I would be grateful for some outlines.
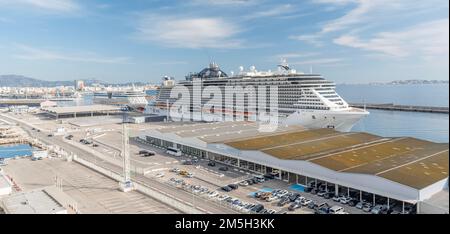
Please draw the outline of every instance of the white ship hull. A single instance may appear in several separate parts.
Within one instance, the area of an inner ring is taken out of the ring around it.
[[[279,117],[278,122],[279,124],[288,125],[300,125],[310,129],[325,128],[332,128],[342,132],[349,132],[355,124],[361,119],[369,114],[369,112],[360,109],[352,108],[350,110],[336,111],[306,110],[300,110],[293,113],[286,117]],[[173,120],[178,121],[182,120],[186,121],[190,120],[211,122],[226,121],[221,115],[208,113],[190,113],[190,116],[180,119],[169,118],[169,120]],[[148,106],[145,112],[149,114],[153,114],[161,116],[169,116],[166,110],[151,106]],[[255,116],[249,116],[247,121],[256,121]]]

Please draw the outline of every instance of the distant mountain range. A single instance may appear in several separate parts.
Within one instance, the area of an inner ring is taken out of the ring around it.
[[[74,86],[74,81],[49,81],[32,78],[19,75],[0,75],[0,87],[45,87],[68,86]],[[94,79],[84,79],[85,85],[89,86],[93,84],[110,85],[126,85],[128,86],[133,84],[130,82],[122,84],[114,84]],[[144,83],[140,82],[135,82],[134,85],[144,85]]]
[[[381,85],[379,84],[386,85],[396,85],[415,84],[448,84],[448,80],[396,80],[389,82],[385,83],[381,83],[375,82],[369,84],[377,85]]]
[[[341,83],[338,85],[344,85],[349,84],[349,85],[353,84],[374,85],[400,85],[417,84],[421,85],[432,84],[449,84],[449,81],[447,80],[395,80],[397,81],[384,82],[380,82],[360,83]]]

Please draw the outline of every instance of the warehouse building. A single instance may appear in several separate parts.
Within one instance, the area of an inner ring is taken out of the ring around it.
[[[340,194],[345,194],[361,200],[368,200],[378,204],[383,203],[388,206],[401,204],[402,208],[410,204],[417,205],[416,209],[420,214],[420,202],[429,199],[434,195],[448,188],[448,144],[434,143],[408,137],[394,138],[382,137],[366,133],[356,133],[352,132],[344,133],[329,129],[321,129],[309,130],[299,126],[281,126],[274,132],[259,132],[257,123],[243,122],[222,122],[216,123],[189,124],[174,126],[169,125],[158,129],[149,130],[139,136],[143,140],[152,145],[164,148],[176,148],[185,154],[221,162],[225,164],[262,174],[276,172],[280,180],[308,187],[312,182],[324,184],[327,190]]]

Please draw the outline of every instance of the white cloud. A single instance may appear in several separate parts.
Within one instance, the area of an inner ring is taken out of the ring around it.
[[[142,17],[137,28],[137,38],[146,41],[156,42],[169,47],[188,48],[234,48],[242,46],[242,41],[235,38],[235,37],[241,30],[238,26],[221,18],[191,17],[182,17],[155,15],[149,15]]]
[[[395,20],[404,19],[403,17],[413,17],[418,14],[429,12],[437,9],[448,8],[448,0],[446,6],[444,1],[440,0],[429,0],[425,1],[421,0],[335,0],[315,0],[314,3],[325,4],[335,6],[353,5],[356,6],[340,17],[325,23],[322,27],[320,33],[323,34],[347,29],[356,25],[362,25],[369,24],[373,25],[380,24],[384,24],[395,21]]]
[[[295,40],[301,41],[315,46],[322,46],[323,44],[323,42],[321,40],[321,35],[317,34],[307,34],[305,35],[301,35],[291,36],[288,38]]]
[[[0,5],[10,6],[17,7],[22,7],[35,8],[39,9],[52,11],[57,12],[70,12],[75,11],[80,9],[80,5],[73,0],[16,0],[12,1],[6,0],[0,0]]]
[[[16,58],[27,60],[56,60],[78,62],[96,63],[115,64],[119,64],[128,63],[130,59],[129,57],[103,57],[91,52],[80,54],[70,54],[42,49],[35,48],[27,45],[16,44],[16,47],[22,52],[13,56]]]
[[[419,24],[402,31],[392,32],[383,32],[376,34],[373,38],[365,40],[353,35],[345,35],[333,40],[336,44],[380,53],[396,57],[404,57],[412,55],[417,55],[431,57],[449,54],[449,19],[442,19],[434,21]]]
[[[303,53],[293,53],[279,54],[274,57],[280,58],[284,58],[288,59],[293,58],[300,58],[311,57],[319,55],[321,53],[315,52],[307,52]]]
[[[290,64],[295,65],[335,65],[345,60],[341,58],[316,58],[318,59],[302,60],[303,61],[290,62]]]
[[[191,3],[197,5],[210,5],[229,6],[236,6],[249,5],[253,5],[258,3],[262,1],[260,0],[191,0]]]
[[[267,17],[282,16],[293,12],[296,9],[290,4],[283,4],[285,5],[274,6],[276,7],[266,9],[266,10],[254,12],[250,12],[248,15],[244,16],[244,18],[249,19],[253,19]]]

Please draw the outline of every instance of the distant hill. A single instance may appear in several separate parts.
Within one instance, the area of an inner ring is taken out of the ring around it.
[[[0,87],[45,87],[68,86],[72,86],[74,85],[74,81],[47,81],[23,76],[19,75],[0,75]],[[107,85],[109,83],[98,80],[92,79],[84,79],[86,85],[90,85],[94,83]]]

